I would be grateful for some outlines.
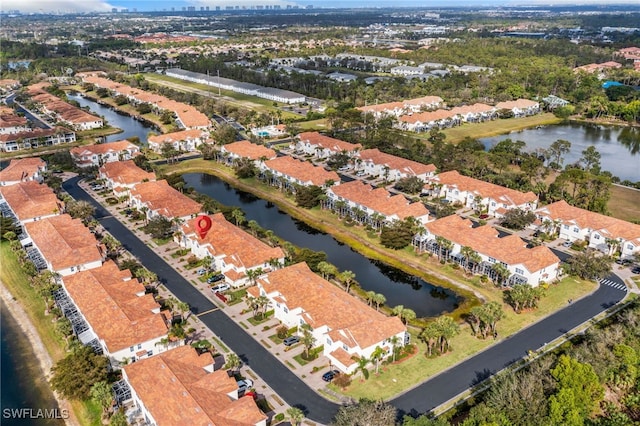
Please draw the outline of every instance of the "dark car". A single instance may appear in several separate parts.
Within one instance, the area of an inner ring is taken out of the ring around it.
[[[285,338],[283,342],[285,346],[290,346],[300,341],[300,338],[297,336],[292,336]]]
[[[322,379],[327,382],[331,382],[334,377],[340,374],[340,371],[338,370],[330,370],[322,375]]]
[[[207,279],[207,283],[211,284],[212,283],[225,279],[225,276],[222,274],[218,274],[213,276],[212,276]]]
[[[632,273],[635,274],[640,274],[640,266],[639,266],[632,268]]]

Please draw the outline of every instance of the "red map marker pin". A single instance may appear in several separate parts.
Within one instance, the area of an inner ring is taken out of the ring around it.
[[[203,214],[202,216],[198,216],[196,219],[195,227],[198,234],[201,239],[203,239],[211,228],[212,226],[212,222],[209,216],[205,216]]]

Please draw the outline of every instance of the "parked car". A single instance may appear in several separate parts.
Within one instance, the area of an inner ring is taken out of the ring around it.
[[[202,275],[206,274],[206,269],[200,268],[202,269],[198,269],[196,272],[198,276],[202,276]]]
[[[207,279],[207,283],[209,283],[210,284],[224,279],[226,277],[222,274],[217,274],[212,276]]]
[[[640,266],[637,266],[633,268],[632,271],[633,274],[640,274]]]
[[[358,171],[356,174],[356,176],[361,177],[366,175],[367,174],[363,171]]]
[[[562,246],[566,248],[568,248],[572,246],[574,244],[570,241],[567,241],[563,242]]]
[[[245,392],[253,387],[253,382],[252,380],[247,378],[247,379],[237,381],[238,387],[238,393],[240,394]]]
[[[300,341],[300,338],[297,336],[292,336],[285,338],[283,342],[285,346],[290,346]]]
[[[335,376],[339,375],[340,373],[340,371],[334,369],[324,373],[322,376],[322,379],[327,382],[331,382]]]
[[[217,293],[225,291],[230,289],[230,285],[226,283],[221,283],[211,288],[212,292]]]
[[[340,171],[348,171],[351,167],[347,165],[348,166],[343,166],[338,169]]]
[[[93,185],[92,184],[91,189],[95,191],[103,190],[104,188],[104,186],[102,185]]]

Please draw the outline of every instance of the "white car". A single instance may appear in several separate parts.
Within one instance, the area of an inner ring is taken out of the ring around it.
[[[227,283],[223,283],[212,287],[211,290],[212,292],[216,293],[225,291],[230,289],[230,285]]]
[[[243,393],[252,388],[253,386],[253,382],[252,380],[247,378],[243,380],[237,381],[238,389],[238,394]]]

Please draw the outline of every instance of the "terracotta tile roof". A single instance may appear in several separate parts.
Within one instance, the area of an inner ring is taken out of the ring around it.
[[[156,422],[158,426],[192,425],[197,426],[233,426],[254,425],[268,419],[257,407],[253,399],[244,397],[237,400],[232,399],[227,395],[238,388],[237,383],[222,369],[209,374],[203,367],[214,362],[209,353],[198,356],[195,350],[188,346],[182,346],[143,360],[124,366],[123,370],[127,380]]]
[[[418,122],[423,123],[430,123],[453,118],[456,115],[449,110],[439,109],[434,111],[428,111],[415,114],[411,115],[404,115],[398,118],[400,121],[413,124]]]
[[[387,111],[400,110],[404,109],[405,105],[401,102],[392,102],[390,103],[386,103],[380,104],[370,105],[359,107],[356,109],[366,112],[383,112]]]
[[[74,147],[70,151],[73,156],[85,156],[94,154],[99,155],[103,155],[110,152],[120,152],[126,150],[137,152],[139,151],[139,147],[127,140],[121,140],[112,142]]]
[[[405,105],[419,106],[426,105],[435,104],[439,104],[443,102],[442,98],[438,96],[425,96],[423,97],[406,100],[402,102]]]
[[[152,211],[155,211],[168,218],[183,217],[196,214],[201,211],[202,205],[171,187],[165,179],[159,181],[143,182],[136,185],[130,192],[132,198],[138,199]]]
[[[428,211],[422,203],[411,203],[401,194],[393,195],[383,188],[375,188],[358,180],[353,181],[334,186],[329,189],[335,194],[353,202],[369,208],[383,215],[388,216],[397,215],[400,221],[410,216],[417,218],[428,215]]]
[[[117,185],[129,185],[142,182],[144,180],[155,181],[156,179],[155,173],[145,171],[136,165],[133,160],[128,160],[124,161],[118,161],[107,163],[100,167],[99,172],[111,180]]]
[[[277,155],[275,151],[263,145],[254,144],[247,140],[244,140],[223,145],[222,148],[222,152],[226,151],[236,155],[242,158],[248,158],[252,160],[258,160],[264,157],[268,159],[274,159]]]
[[[0,128],[17,127],[23,127],[27,125],[28,121],[26,118],[18,115],[15,112],[12,108],[4,107],[0,106]]]
[[[396,170],[409,175],[418,175],[432,173],[436,171],[436,167],[432,164],[425,164],[388,154],[382,152],[377,149],[367,149],[359,152],[359,157],[364,161],[369,161],[377,165],[387,166],[392,170]]]
[[[200,129],[189,129],[165,134],[149,136],[148,142],[158,144],[160,145],[169,143],[171,144],[177,141],[182,141],[199,139],[204,142],[210,139],[209,133]]]
[[[463,247],[468,246],[480,253],[510,265],[516,265],[521,264],[531,273],[560,262],[559,260],[547,246],[540,246],[530,249],[526,249],[526,243],[521,238],[514,234],[499,239],[497,230],[486,224],[473,229],[471,220],[461,218],[456,214],[424,224],[431,234],[442,237]]]
[[[0,87],[7,87],[20,86],[20,82],[18,80],[10,79],[0,79]]]
[[[63,278],[64,287],[94,331],[99,338],[104,341],[109,352],[113,353],[151,340],[163,338],[167,335],[168,329],[164,315],[160,313],[160,306],[154,299],[153,294],[145,294],[145,287],[135,279],[131,279],[132,275],[129,270],[120,271],[114,261],[108,261],[99,268],[83,271]]]
[[[358,299],[350,295],[333,285],[311,271],[306,263],[299,263],[269,273],[266,277],[258,280],[259,284],[263,287],[267,294],[280,294],[286,301],[287,306],[290,310],[301,307],[304,312],[309,324],[314,328],[326,325],[332,333],[339,333],[341,341],[348,342],[353,345],[357,344],[363,349],[371,346],[389,337],[407,330],[398,317],[389,317],[377,311]]]
[[[496,104],[496,108],[501,109],[508,109],[510,110],[516,108],[522,109],[526,108],[530,108],[534,107],[539,106],[538,102],[525,99],[516,99],[518,100],[501,102]]]
[[[356,364],[356,362],[353,358],[352,355],[347,352],[346,352],[341,346],[330,353],[331,356],[341,363],[346,367],[348,367],[351,365]]]
[[[49,215],[59,212],[64,207],[64,203],[58,199],[54,192],[47,185],[41,184],[36,181],[28,181],[9,186],[0,186],[0,192],[4,198],[11,207],[17,218],[21,221]]]
[[[573,223],[583,229],[587,228],[598,231],[603,231],[611,236],[608,238],[622,238],[628,241],[636,240],[640,242],[640,225],[590,211],[569,205],[566,201],[562,200],[537,209],[536,212],[539,216],[547,216],[552,220],[560,220],[564,223]]]
[[[267,263],[271,259],[277,259],[284,258],[284,253],[280,247],[271,247],[226,220],[221,212],[213,215],[209,215],[212,221],[212,227],[202,240],[197,233],[195,227],[198,219],[196,218],[186,221],[182,226],[183,233],[189,237],[196,240],[200,246],[207,244],[211,245],[210,251],[213,256],[226,255],[225,262],[230,263],[247,268],[251,268],[261,264]]]
[[[45,91],[38,85],[29,86],[28,92],[32,97],[33,101],[44,105],[45,108],[58,114],[62,119],[71,123],[77,123],[101,121],[102,119],[68,103],[53,95]]]
[[[59,134],[64,135],[71,134],[75,134],[73,131],[59,126],[47,129],[37,128],[33,129],[12,134],[0,134],[0,142],[5,142],[16,141],[19,139],[29,139],[43,137],[47,137],[53,135]]]
[[[533,192],[523,192],[501,186],[486,182],[473,178],[462,175],[456,171],[449,171],[438,174],[433,178],[432,183],[438,183],[446,185],[450,187],[454,186],[460,191],[466,191],[485,198],[490,198],[500,203],[504,203],[518,206],[530,202],[537,202],[538,198]]]
[[[38,157],[30,157],[22,159],[11,159],[10,164],[0,171],[0,182],[6,182],[26,180],[31,178],[40,171],[46,170],[46,163]]]
[[[61,270],[74,266],[103,260],[103,255],[100,244],[88,228],[83,225],[81,219],[73,219],[67,214],[60,215],[24,224],[25,229],[43,256],[52,266],[55,271]]]
[[[297,135],[300,141],[326,149],[336,153],[340,153],[344,151],[349,152],[355,151],[362,148],[362,144],[354,144],[344,141],[326,136],[316,132],[304,132]]]
[[[340,177],[335,171],[327,171],[323,168],[312,164],[308,162],[298,160],[288,156],[282,156],[265,162],[266,167],[291,178],[297,179],[305,183],[310,183],[317,186],[323,186],[327,181],[340,182]]]
[[[484,104],[480,103],[474,103],[476,104],[456,107],[452,108],[449,112],[454,116],[456,115],[477,114],[481,114],[490,112],[494,111],[495,108],[489,105]]]

